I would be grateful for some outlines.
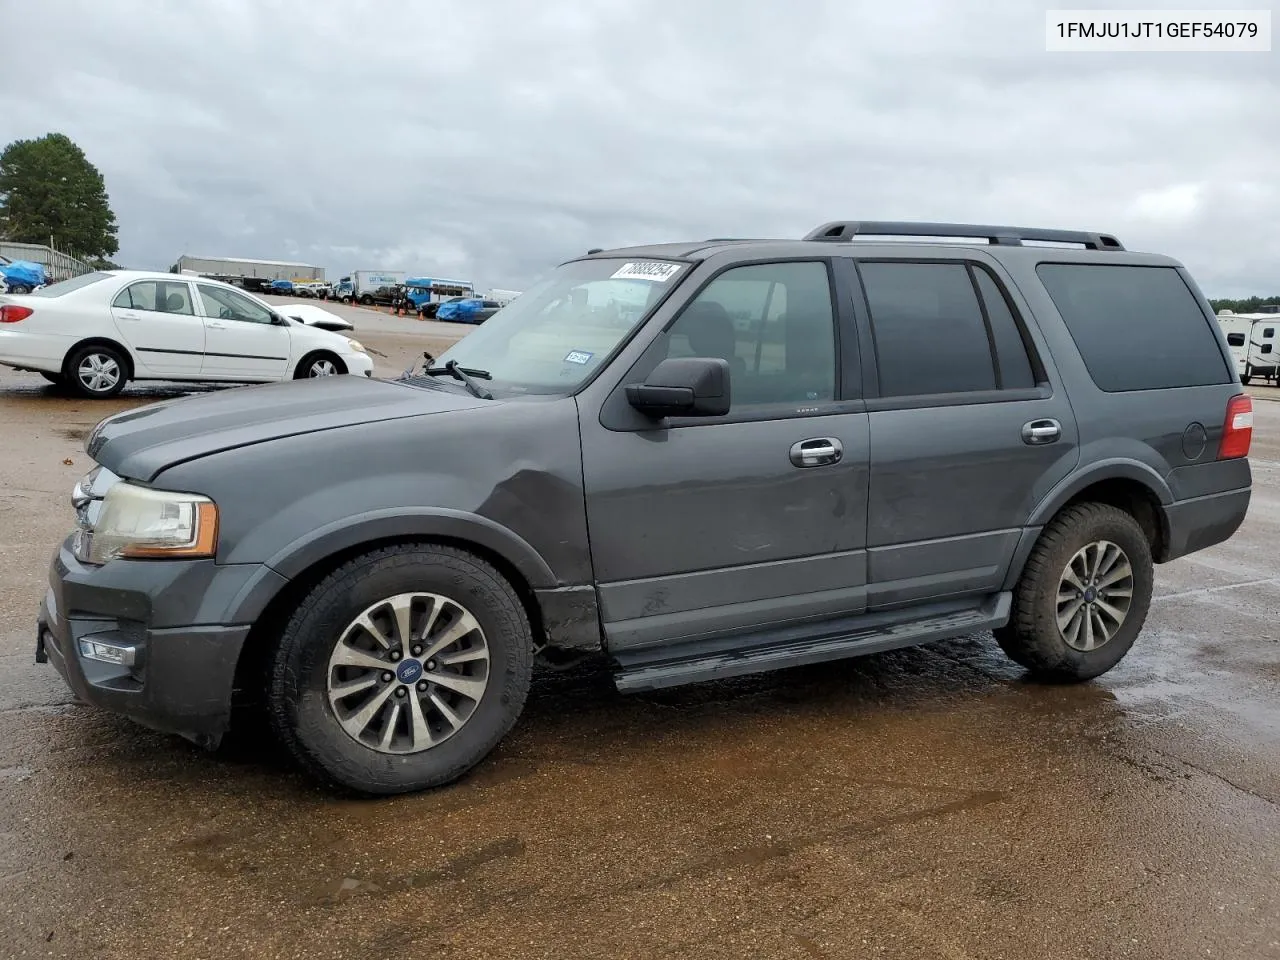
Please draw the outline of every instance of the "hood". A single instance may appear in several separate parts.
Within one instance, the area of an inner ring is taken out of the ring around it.
[[[374,422],[413,417],[491,404],[451,390],[412,386],[351,375],[344,375],[264,385],[233,388],[210,394],[165,401],[115,415],[102,421],[89,435],[85,449],[92,458],[117,475],[147,482],[166,467],[219,452],[279,438]]]

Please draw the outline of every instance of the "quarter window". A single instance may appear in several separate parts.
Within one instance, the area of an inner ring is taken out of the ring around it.
[[[823,262],[791,262],[754,265],[730,269],[716,278],[687,305],[665,336],[666,357],[718,357],[729,361],[732,407],[784,404],[799,405],[835,400],[836,339],[828,270]]]
[[[864,262],[858,264],[870,312],[880,380],[880,393],[884,398],[996,390],[997,380],[992,344],[967,265],[960,263]],[[1016,329],[1001,338],[1007,342],[1017,335]]]
[[[262,324],[270,324],[274,322],[273,315],[267,308],[232,290],[200,284],[198,288],[207,317]]]
[[[127,287],[118,294],[113,304],[116,308],[194,316],[188,283],[180,281],[140,281]]]
[[[1093,263],[1041,263],[1036,270],[1063,320],[1095,384],[1103,391],[1116,392],[1221,384],[1235,379],[1228,369],[1210,319],[1179,272],[1173,267]]]

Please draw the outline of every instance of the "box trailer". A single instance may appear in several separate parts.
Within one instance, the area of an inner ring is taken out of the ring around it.
[[[1223,329],[1242,384],[1249,384],[1253,378],[1280,380],[1280,339],[1277,335],[1280,330],[1280,316],[1275,313],[1236,314],[1228,310],[1221,310],[1218,315],[1218,320]]]

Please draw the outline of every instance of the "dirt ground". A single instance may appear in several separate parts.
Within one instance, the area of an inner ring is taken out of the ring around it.
[[[1132,654],[1110,675],[1080,687],[1031,684],[986,635],[832,665],[630,697],[616,693],[603,673],[587,668],[539,680],[521,722],[506,742],[463,783],[428,794],[365,803],[333,798],[299,775],[266,739],[214,755],[74,702],[51,667],[34,664],[34,618],[53,548],[71,526],[70,487],[90,467],[82,436],[107,413],[178,393],[172,385],[137,386],[107,404],[64,399],[33,374],[0,374],[0,957],[186,958],[631,957],[907,958],[911,960],[1280,958],[1280,403],[1256,402],[1253,499],[1246,526],[1227,544],[1160,568],[1149,624]],[[424,348],[438,354],[458,328],[364,314],[355,335],[379,352],[378,374],[397,374]]]

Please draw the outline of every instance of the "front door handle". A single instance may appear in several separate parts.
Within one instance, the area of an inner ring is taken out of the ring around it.
[[[834,438],[813,438],[794,443],[790,449],[790,460],[796,467],[811,467],[839,463],[843,453],[842,446],[839,440]]]
[[[1061,436],[1061,425],[1056,419],[1041,419],[1027,422],[1022,429],[1022,440],[1029,445],[1041,445],[1056,442]]]
[[[206,325],[208,328],[221,330],[226,329],[225,324],[217,321],[206,321]]]

